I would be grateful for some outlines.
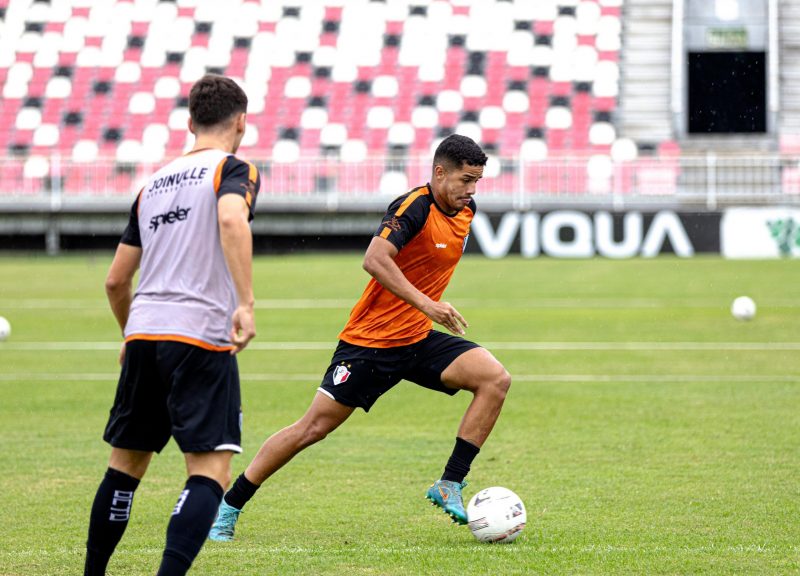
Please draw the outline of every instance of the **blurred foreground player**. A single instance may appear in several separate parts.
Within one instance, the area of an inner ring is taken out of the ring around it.
[[[120,356],[122,370],[104,438],[112,447],[108,470],[97,491],[91,511],[84,575],[102,575],[127,525],[136,488],[145,473],[154,452],[160,452],[172,435],[185,456],[188,479],[175,504],[167,529],[166,544],[158,576],[185,575],[204,542],[230,478],[231,455],[241,452],[239,375],[235,355],[255,336],[254,301],[252,286],[252,238],[250,226],[260,181],[255,166],[234,157],[245,131],[247,96],[231,79],[208,74],[191,88],[189,130],[197,136],[193,150],[156,171],[138,195],[106,280],[106,291],[115,317],[126,339]],[[132,279],[141,266],[137,290],[132,296]]]
[[[360,407],[367,412],[377,399],[402,379],[451,395],[462,389],[473,393],[473,398],[460,424],[454,449],[441,478],[430,487],[425,496],[460,524],[468,523],[462,497],[465,476],[498,417],[511,382],[509,373],[487,350],[467,340],[431,329],[433,320],[454,334],[462,335],[468,323],[451,304],[439,301],[462,255],[476,207],[473,198],[487,158],[479,146],[467,137],[456,135],[446,138],[435,151],[431,182],[400,197],[391,204],[367,250],[362,266],[373,277],[352,312],[317,393],[304,417],[268,438],[243,474],[225,496],[209,537],[221,541],[231,540],[240,511],[262,483],[300,451],[326,437]]]

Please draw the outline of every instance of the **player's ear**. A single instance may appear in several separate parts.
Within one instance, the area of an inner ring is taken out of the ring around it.
[[[236,119],[236,125],[237,133],[244,133],[246,126],[246,113],[243,112],[238,115]]]
[[[434,167],[434,178],[439,181],[443,180],[444,178],[446,173],[444,167],[440,164],[436,164]]]
[[[188,129],[190,132],[191,133],[196,135],[196,134],[191,116],[188,119],[187,123]]]

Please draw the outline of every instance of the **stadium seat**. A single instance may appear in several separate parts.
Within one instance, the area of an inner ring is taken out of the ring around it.
[[[492,156],[539,159],[585,147],[615,159],[630,156],[630,144],[619,144],[612,121],[595,119],[599,111],[613,116],[619,91],[621,0],[531,1],[469,0],[422,2],[347,2],[328,0],[313,2],[147,2],[74,0],[70,2],[32,2],[27,10],[7,15],[4,30],[15,33],[12,52],[0,54],[0,117],[9,128],[0,140],[4,150],[26,157],[46,149],[87,165],[102,158],[158,162],[183,151],[193,140],[186,137],[189,86],[206,71],[228,74],[243,83],[250,99],[249,128],[242,145],[248,155],[295,167],[331,153],[348,164],[398,151],[426,156],[443,135],[458,130],[491,146]],[[403,178],[413,183],[412,169],[392,168],[384,182],[379,161],[375,176],[359,185],[378,191],[395,187]],[[80,182],[101,182],[107,193],[129,193],[128,187],[97,175]],[[515,187],[513,176],[495,175],[493,185]],[[314,169],[297,182],[314,187]],[[602,172],[605,160],[594,160],[592,174]],[[26,22],[47,22],[45,27],[26,27]],[[38,173],[44,164],[35,162],[30,170]]]

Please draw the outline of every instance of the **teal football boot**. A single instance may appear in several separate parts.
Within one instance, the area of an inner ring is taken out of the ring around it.
[[[223,499],[220,505],[217,516],[210,530],[208,537],[212,540],[217,541],[228,542],[233,540],[235,525],[242,510],[229,506]]]
[[[467,515],[464,505],[462,495],[462,489],[467,485],[466,481],[460,483],[452,481],[442,480],[438,480],[426,491],[426,497],[432,504],[440,507],[452,518],[453,522],[463,525],[468,523]]]

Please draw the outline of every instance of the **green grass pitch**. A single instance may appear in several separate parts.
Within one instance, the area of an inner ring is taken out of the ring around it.
[[[529,525],[513,545],[483,545],[423,500],[425,488],[441,473],[469,395],[450,398],[402,383],[365,415],[361,410],[326,440],[303,453],[267,483],[242,515],[235,544],[206,543],[191,572],[199,575],[620,574],[787,574],[800,572],[800,261],[726,261],[715,258],[634,260],[487,259],[469,256],[460,264],[446,296],[470,322],[468,337],[488,346],[513,374],[514,382],[496,429],[474,464],[465,495],[492,485],[508,486],[524,498]],[[89,508],[110,451],[100,438],[114,393],[119,332],[105,301],[102,284],[111,255],[55,257],[0,257],[0,314],[11,320],[13,336],[0,345],[0,575],[52,576],[81,574]],[[244,455],[234,458],[234,474],[239,474],[265,437],[299,417],[311,400],[350,309],[367,280],[358,255],[307,255],[291,257],[260,257],[255,262],[258,338],[240,357],[244,402]],[[167,520],[183,483],[183,460],[173,442],[154,461],[135,498],[131,523],[108,569],[112,576],[153,574],[158,566]],[[734,296],[751,295],[760,307],[754,322],[735,322],[728,310]]]

